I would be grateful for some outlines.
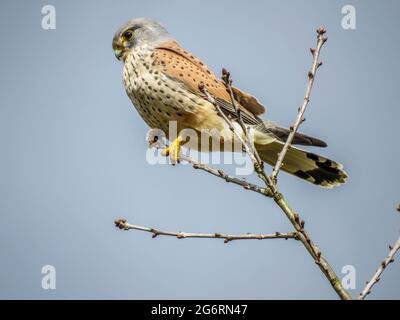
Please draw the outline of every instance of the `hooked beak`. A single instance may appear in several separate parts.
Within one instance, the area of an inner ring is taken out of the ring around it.
[[[118,60],[120,60],[123,54],[122,50],[117,48],[115,48],[114,51],[115,55]]]
[[[118,60],[122,60],[121,59],[123,55],[123,48],[118,42],[114,41],[113,40],[113,45],[112,45],[114,52],[115,56]]]

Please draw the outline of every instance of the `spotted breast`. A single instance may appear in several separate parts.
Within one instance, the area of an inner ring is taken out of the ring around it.
[[[127,93],[140,115],[151,128],[157,128],[163,130],[167,135],[169,132],[169,121],[176,121],[179,131],[186,128],[191,128],[199,131],[207,127],[215,127],[215,124],[211,124],[205,125],[208,113],[215,113],[215,109],[209,102],[188,90],[182,83],[167,76],[163,71],[168,63],[174,66],[179,62],[171,59],[167,61],[161,59],[151,47],[144,46],[130,51],[125,60],[123,75],[125,88]]]

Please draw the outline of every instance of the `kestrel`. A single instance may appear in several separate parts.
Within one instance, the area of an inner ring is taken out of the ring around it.
[[[116,57],[124,63],[123,78],[126,92],[142,118],[152,128],[157,128],[169,135],[169,122],[176,121],[178,135],[164,152],[176,161],[179,157],[180,146],[186,142],[181,135],[182,130],[188,128],[200,133],[204,131],[219,132],[223,143],[231,143],[233,136],[226,122],[198,86],[203,85],[224,113],[237,123],[237,114],[224,84],[204,63],[180,46],[164,27],[152,20],[144,18],[130,20],[115,33],[112,45]],[[241,111],[243,121],[254,133],[253,142],[262,160],[273,166],[276,162],[279,154],[290,131],[268,120],[262,120],[259,116],[265,112],[264,106],[254,97],[232,86],[234,98]],[[331,188],[345,182],[348,176],[340,163],[301,149],[292,147],[286,155],[282,170],[319,186]],[[320,140],[297,132],[293,144],[321,147],[327,147],[326,143]]]

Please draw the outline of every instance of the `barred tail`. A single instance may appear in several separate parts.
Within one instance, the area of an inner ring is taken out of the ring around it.
[[[283,162],[282,170],[314,184],[326,188],[332,188],[345,183],[348,177],[346,172],[343,169],[343,165],[339,163],[319,155],[296,148],[292,146],[288,151]],[[261,145],[256,143],[256,147],[262,160],[273,166],[275,165],[279,153],[283,147],[283,143],[276,141],[271,143]]]

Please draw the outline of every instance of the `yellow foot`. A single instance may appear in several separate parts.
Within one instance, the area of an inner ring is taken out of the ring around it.
[[[162,155],[165,156],[169,156],[171,161],[171,164],[174,165],[177,163],[179,163],[179,158],[181,145],[182,141],[180,137],[178,137],[172,142],[170,146],[167,147],[162,150]]]

